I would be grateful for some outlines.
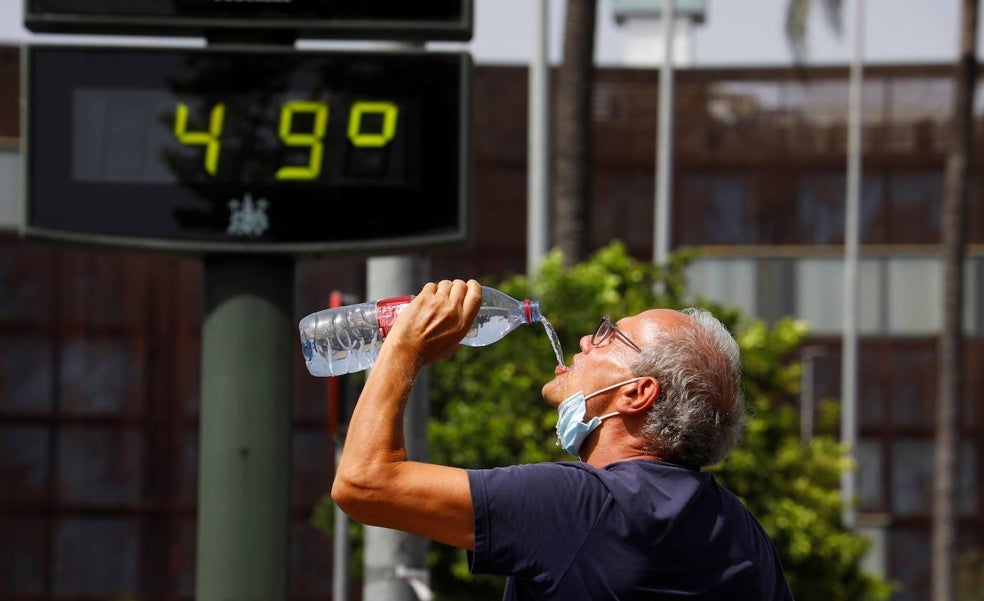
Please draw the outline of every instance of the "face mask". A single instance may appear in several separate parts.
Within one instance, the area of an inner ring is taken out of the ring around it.
[[[579,450],[587,436],[601,425],[602,420],[618,415],[618,411],[595,417],[586,423],[582,421],[586,412],[586,400],[600,394],[639,380],[640,376],[609,386],[585,396],[583,392],[579,391],[573,394],[562,402],[558,408],[559,415],[556,427],[558,438],[558,444],[574,457],[579,457]]]

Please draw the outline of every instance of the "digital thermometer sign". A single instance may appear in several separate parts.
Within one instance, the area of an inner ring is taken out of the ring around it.
[[[25,50],[26,178],[25,235],[103,244],[203,252],[228,250],[306,254],[458,245],[468,241],[471,197],[471,61],[466,53],[254,51],[34,46]]]
[[[465,41],[471,39],[473,27],[473,0],[416,0],[408,1],[386,0],[24,0],[24,25],[34,32],[204,36],[224,32],[285,31],[301,37],[319,38],[447,40]]]

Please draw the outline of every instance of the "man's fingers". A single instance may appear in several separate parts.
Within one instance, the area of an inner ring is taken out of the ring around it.
[[[427,297],[420,300],[433,309],[450,317],[457,311],[462,325],[470,326],[477,316],[481,306],[482,292],[481,284],[475,280],[442,280],[436,283],[432,282],[424,285],[419,296]]]
[[[480,283],[473,279],[462,285],[465,295],[462,304],[465,319],[469,325],[476,319],[481,307],[482,299],[482,287]]]
[[[460,305],[465,297],[468,290],[467,284],[463,280],[457,279],[451,283],[451,287],[449,293],[449,297],[451,302],[456,305]]]
[[[453,286],[453,282],[449,280],[441,280],[437,285],[437,294],[442,296],[446,296],[450,294]]]

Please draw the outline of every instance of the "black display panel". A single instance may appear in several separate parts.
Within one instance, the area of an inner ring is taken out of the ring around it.
[[[284,31],[300,37],[368,39],[455,40],[471,40],[473,28],[473,0],[419,0],[405,1],[383,0],[24,0],[24,26],[35,32],[202,36],[220,32],[241,31],[247,35],[264,30]]]
[[[307,253],[364,252],[464,244],[468,239],[471,198],[471,59],[464,53],[250,51],[32,46],[25,50],[25,235],[131,247],[147,247],[196,252],[213,251]]]

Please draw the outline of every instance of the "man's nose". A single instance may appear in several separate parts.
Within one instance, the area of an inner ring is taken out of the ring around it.
[[[595,348],[591,341],[593,336],[589,335],[583,335],[579,341],[579,347],[583,353],[587,353],[589,350]]]

